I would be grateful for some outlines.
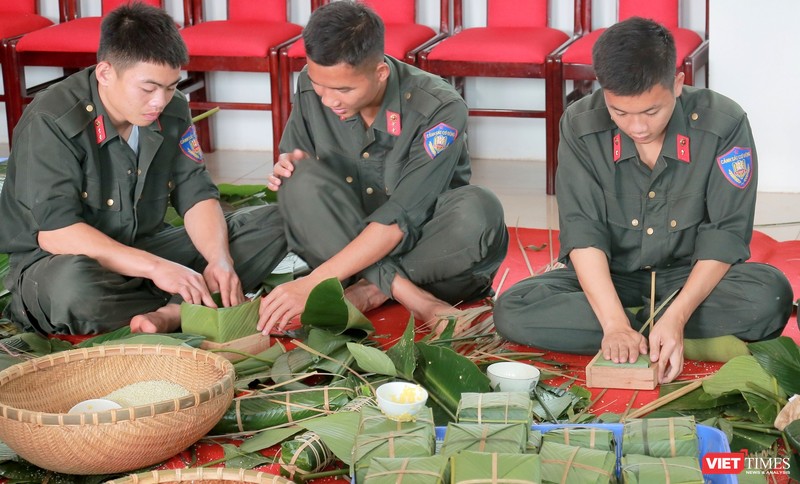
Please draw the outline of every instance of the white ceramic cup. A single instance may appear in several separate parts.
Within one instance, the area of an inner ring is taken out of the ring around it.
[[[489,377],[491,386],[494,391],[511,392],[524,392],[529,393],[534,389],[538,382],[540,375],[540,371],[535,366],[518,362],[499,362],[491,364],[487,368],[487,376]]]

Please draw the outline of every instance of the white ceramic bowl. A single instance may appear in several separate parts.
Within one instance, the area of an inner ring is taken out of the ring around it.
[[[414,420],[417,414],[424,408],[427,401],[428,395],[427,391],[419,385],[406,382],[391,382],[382,385],[376,390],[377,404],[386,417],[392,420],[399,421],[409,421]]]
[[[102,412],[107,410],[123,408],[120,404],[112,400],[100,398],[96,399],[90,399],[79,402],[70,409],[68,413],[70,414],[87,413]]]
[[[540,376],[540,372],[535,366],[518,362],[499,362],[491,364],[487,368],[487,376],[489,377],[491,386],[494,391],[513,392],[524,392],[529,393],[534,389],[538,382]]]

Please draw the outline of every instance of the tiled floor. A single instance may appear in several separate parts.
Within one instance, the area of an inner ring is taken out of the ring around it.
[[[545,163],[538,161],[473,159],[473,183],[488,187],[499,197],[505,208],[506,222],[509,226],[558,229],[557,205],[554,197],[545,195]],[[765,193],[759,193],[755,218],[756,228],[778,240],[800,240],[800,193]],[[263,184],[272,168],[270,152],[236,151],[219,151],[206,154],[207,166],[215,181],[221,183]],[[8,145],[0,145],[0,157],[8,156]]]

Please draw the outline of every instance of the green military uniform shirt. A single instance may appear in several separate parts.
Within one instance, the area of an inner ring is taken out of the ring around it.
[[[323,161],[354,190],[368,216],[366,223],[375,222],[385,225],[397,224],[406,235],[395,251],[402,252],[409,250],[419,238],[422,226],[430,217],[438,196],[448,189],[468,185],[471,172],[465,133],[468,114],[466,104],[454,89],[442,79],[388,56],[384,58],[390,69],[383,104],[371,127],[365,127],[360,115],[342,119],[321,103],[305,70],[300,75],[292,114],[280,144],[281,153],[300,149]]]
[[[748,263],[757,185],[757,158],[747,116],[735,102],[712,91],[684,86],[667,125],[661,150],[652,170],[640,160],[635,143],[612,122],[601,90],[569,106],[562,118],[556,186],[559,209],[561,257],[565,261],[573,249],[592,247],[603,251],[609,259],[612,283],[623,307],[646,307],[637,314],[625,310],[633,328],[640,327],[649,314],[646,306],[665,300],[684,286],[697,260],[715,260],[733,265],[692,314],[683,330],[685,338],[706,338],[732,334],[749,342],[778,336],[792,311],[792,290],[784,273],[766,264]],[[595,354],[601,346],[605,334],[574,270],[570,266],[518,282],[497,299],[494,313],[497,332],[512,341],[544,349],[574,353]],[[659,283],[650,286],[654,272]],[[649,301],[651,291],[655,292],[655,301]]]
[[[604,251],[609,259],[612,273],[692,265],[696,260],[716,260],[732,265],[747,260],[753,224],[757,185],[757,156],[747,116],[735,102],[713,91],[685,86],[668,124],[661,153],[652,171],[641,162],[632,139],[620,131],[611,119],[601,90],[579,101],[568,110],[562,119],[557,178],[557,198],[559,207],[561,256],[564,260],[573,249],[591,247]]]
[[[186,98],[177,91],[156,122],[139,129],[139,156],[116,131],[104,109],[97,91],[97,81],[92,66],[39,94],[27,109],[15,131],[7,179],[0,198],[0,212],[4,221],[0,226],[0,252],[10,252],[13,272],[17,275],[33,262],[47,255],[37,244],[38,232],[54,230],[82,222],[94,227],[122,244],[133,246],[137,240],[157,232],[166,227],[163,221],[169,200],[181,216],[199,201],[218,197],[218,192],[205,168],[190,116]]]

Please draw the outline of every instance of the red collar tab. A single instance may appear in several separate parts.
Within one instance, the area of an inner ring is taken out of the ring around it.
[[[398,136],[402,133],[401,119],[399,113],[394,112],[386,110],[386,116],[387,130],[391,135]]]
[[[99,115],[94,121],[94,125],[96,138],[96,142],[99,146],[106,138],[106,134],[104,124],[104,120],[103,115]]]
[[[621,157],[621,134],[616,134],[613,138],[613,159],[615,163],[619,161]]]
[[[689,137],[682,135],[677,135],[676,140],[676,152],[679,160],[687,163],[691,163],[690,154],[690,150]]]

